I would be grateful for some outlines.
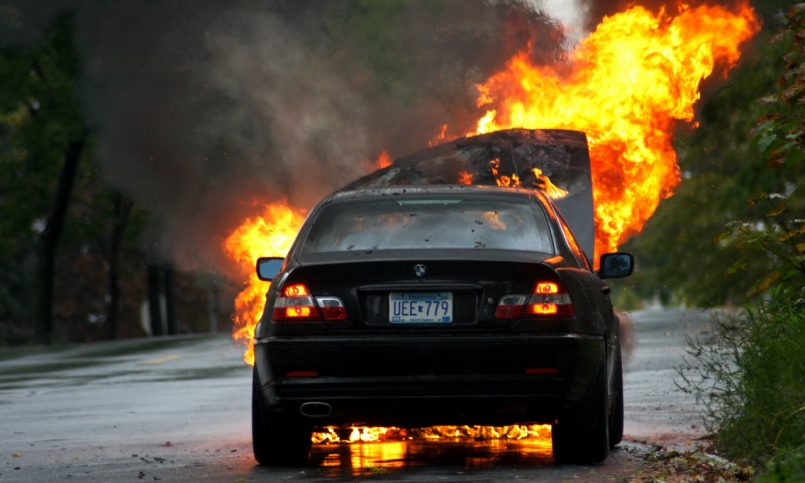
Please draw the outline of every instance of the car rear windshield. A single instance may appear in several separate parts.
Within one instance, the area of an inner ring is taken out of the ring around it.
[[[532,201],[518,201],[479,199],[424,199],[387,199],[337,203],[324,208],[316,218],[301,248],[301,254],[375,250],[419,249],[487,249],[529,251],[554,254],[553,245],[546,217],[540,205]]]

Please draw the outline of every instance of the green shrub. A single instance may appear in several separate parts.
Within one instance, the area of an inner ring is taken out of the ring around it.
[[[801,446],[793,450],[783,451],[766,465],[765,472],[756,480],[761,483],[801,482],[805,480],[805,446]]]
[[[762,304],[751,313],[746,328],[745,344],[736,358],[737,393],[739,406],[733,412],[725,414],[719,432],[719,442],[729,454],[748,458],[770,456],[781,448],[794,448],[805,445],[805,293],[800,286],[798,295],[793,287],[787,291],[777,286],[771,302]]]
[[[805,454],[805,287],[796,283],[787,283],[771,287],[766,300],[746,312],[745,317],[725,316],[713,323],[718,334],[708,340],[693,340],[688,345],[688,364],[679,371],[683,381],[680,387],[705,402],[707,426],[717,435],[716,445],[726,456],[761,466],[771,458],[782,465],[780,471],[796,471],[798,458]],[[774,455],[794,455],[780,459]]]

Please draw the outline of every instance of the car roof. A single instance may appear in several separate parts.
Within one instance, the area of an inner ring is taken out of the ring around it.
[[[537,199],[544,203],[548,203],[547,199],[539,190],[518,188],[503,188],[495,186],[467,185],[421,185],[419,186],[403,186],[342,191],[335,192],[323,200],[322,204],[333,202],[368,200],[390,196],[399,197],[418,197],[432,195],[441,197],[446,196],[490,198],[509,198],[527,200],[533,200]]]

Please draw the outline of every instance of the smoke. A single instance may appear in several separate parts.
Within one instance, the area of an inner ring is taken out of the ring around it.
[[[113,187],[127,193],[154,218],[149,246],[155,255],[174,261],[186,269],[226,270],[219,243],[244,218],[259,211],[259,202],[286,200],[298,207],[309,207],[325,194],[366,173],[366,164],[385,148],[395,157],[424,147],[446,122],[454,133],[468,132],[476,116],[474,87],[530,41],[535,42],[534,61],[544,64],[561,58],[565,39],[558,23],[526,3],[517,1],[488,1],[378,2],[359,0],[278,0],[273,2],[196,0],[107,2],[87,0],[37,1],[0,2],[3,15],[1,40],[7,45],[28,42],[47,29],[55,14],[69,11],[75,18],[77,44],[82,62],[82,93],[101,171]]]
[[[567,47],[571,47],[576,44],[586,36],[590,29],[587,24],[588,13],[590,6],[586,3],[590,0],[529,0],[535,9],[544,11],[549,16],[557,21],[561,26],[567,41]]]

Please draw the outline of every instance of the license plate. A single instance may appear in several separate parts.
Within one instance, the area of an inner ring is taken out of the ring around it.
[[[453,319],[453,300],[451,292],[429,293],[408,293],[392,292],[389,296],[389,323],[403,324],[410,323],[451,323]]]

